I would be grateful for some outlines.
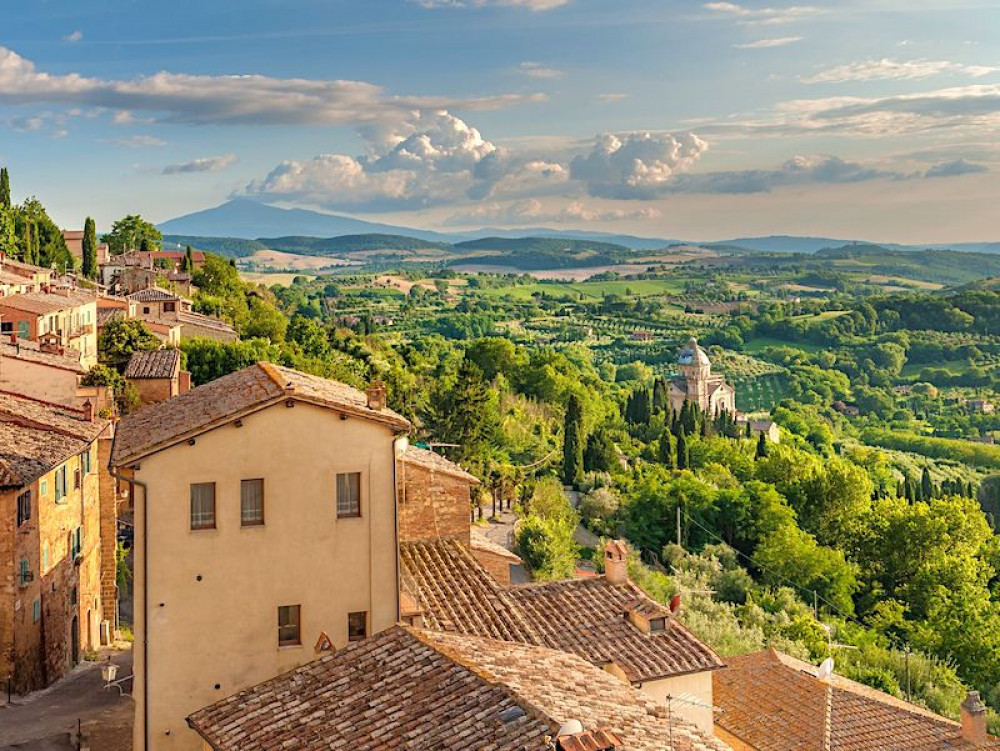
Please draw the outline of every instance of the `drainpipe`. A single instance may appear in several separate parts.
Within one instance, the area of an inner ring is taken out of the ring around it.
[[[399,463],[403,461],[402,456],[410,445],[407,435],[397,435],[393,442],[393,504],[395,535],[395,551],[394,549],[396,572],[396,623],[401,620],[401,595],[400,591],[401,580],[399,548],[400,542],[398,505],[399,501],[398,471]]]
[[[137,751],[149,751],[149,710],[148,677],[149,673],[148,652],[148,634],[150,621],[148,615],[148,569],[147,565],[148,557],[148,486],[145,482],[121,475],[113,466],[109,464],[109,474],[116,479],[128,483],[132,500],[135,507],[135,486],[142,488],[143,506],[143,526],[142,530],[143,544],[142,566],[143,570],[143,601],[141,605],[144,623],[142,644],[143,664],[143,748]]]

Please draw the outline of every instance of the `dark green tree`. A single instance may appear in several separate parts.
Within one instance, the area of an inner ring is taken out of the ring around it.
[[[920,486],[921,494],[921,499],[926,501],[932,499],[935,495],[934,490],[934,486],[928,467],[925,466],[922,471]]]
[[[677,436],[676,447],[676,465],[677,469],[688,469],[690,465],[690,454],[688,446],[685,428],[682,424]]]
[[[11,200],[10,183],[8,169],[5,167],[0,168],[0,209],[10,209],[12,205]]]
[[[89,279],[96,279],[98,273],[97,252],[96,226],[93,218],[87,217],[85,221],[83,238],[82,243],[82,274]]]
[[[755,457],[758,459],[762,459],[767,457],[769,453],[769,448],[765,432],[762,431],[759,435],[755,453]]]
[[[500,414],[496,394],[486,381],[480,368],[470,360],[463,359],[459,367],[455,381],[450,387],[442,385],[432,394],[427,417],[433,436],[443,442],[458,444],[451,455],[459,461],[474,463],[480,468],[484,467],[496,442],[500,425]]]
[[[116,319],[110,321],[101,328],[98,345],[99,357],[101,363],[121,371],[126,367],[134,352],[140,350],[151,350],[158,349],[161,345],[160,340],[153,334],[149,330],[142,321],[131,319]]]
[[[584,438],[583,433],[583,408],[579,398],[574,393],[569,399],[564,420],[563,480],[566,485],[577,486],[582,478],[583,469]]]
[[[667,386],[665,379],[659,376],[654,382],[652,398],[652,410],[654,414],[658,414],[669,409],[669,400]]]
[[[607,430],[599,429],[590,434],[587,440],[583,458],[585,470],[593,472],[610,472],[618,466],[618,453],[615,444]]]
[[[193,250],[191,245],[187,245],[185,249],[185,253],[182,264],[182,271],[190,274],[194,272]]]
[[[665,429],[661,435],[659,440],[658,451],[658,458],[661,464],[670,469],[677,468],[676,441],[669,429]]]
[[[114,222],[111,232],[102,236],[102,241],[109,245],[109,251],[114,254],[118,254],[132,250],[155,250],[160,247],[162,240],[162,234],[149,222],[144,220],[138,215],[129,215]]]

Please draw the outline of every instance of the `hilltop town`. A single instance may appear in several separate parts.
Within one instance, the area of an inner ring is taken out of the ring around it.
[[[643,266],[559,280],[373,258],[335,273],[262,273],[194,245],[174,248],[142,217],[126,216],[99,238],[90,219],[82,231],[57,229],[37,201],[13,206],[3,171],[0,234],[0,637],[0,747],[166,751],[343,748],[736,751],[999,748],[1000,605],[995,515],[1000,510],[998,384],[1000,295],[991,280],[963,281],[944,294],[844,277],[792,290],[786,260],[689,249]]]

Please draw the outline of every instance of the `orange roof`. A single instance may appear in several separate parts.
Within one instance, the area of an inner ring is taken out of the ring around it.
[[[720,728],[758,751],[792,751],[829,748],[835,751],[937,751],[947,749],[971,749],[976,747],[962,739],[960,725],[920,707],[837,675],[826,681],[817,678],[814,666],[770,649],[760,652],[728,659],[728,667],[713,674],[714,701],[722,710],[715,720]],[[991,738],[984,749],[1000,749],[1000,739]]]

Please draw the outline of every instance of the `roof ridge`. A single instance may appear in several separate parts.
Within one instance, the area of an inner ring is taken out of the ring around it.
[[[289,385],[287,379],[281,378],[277,368],[274,364],[267,361],[261,360],[256,363],[257,367],[264,372],[277,387],[284,391],[294,391],[294,387]]]

